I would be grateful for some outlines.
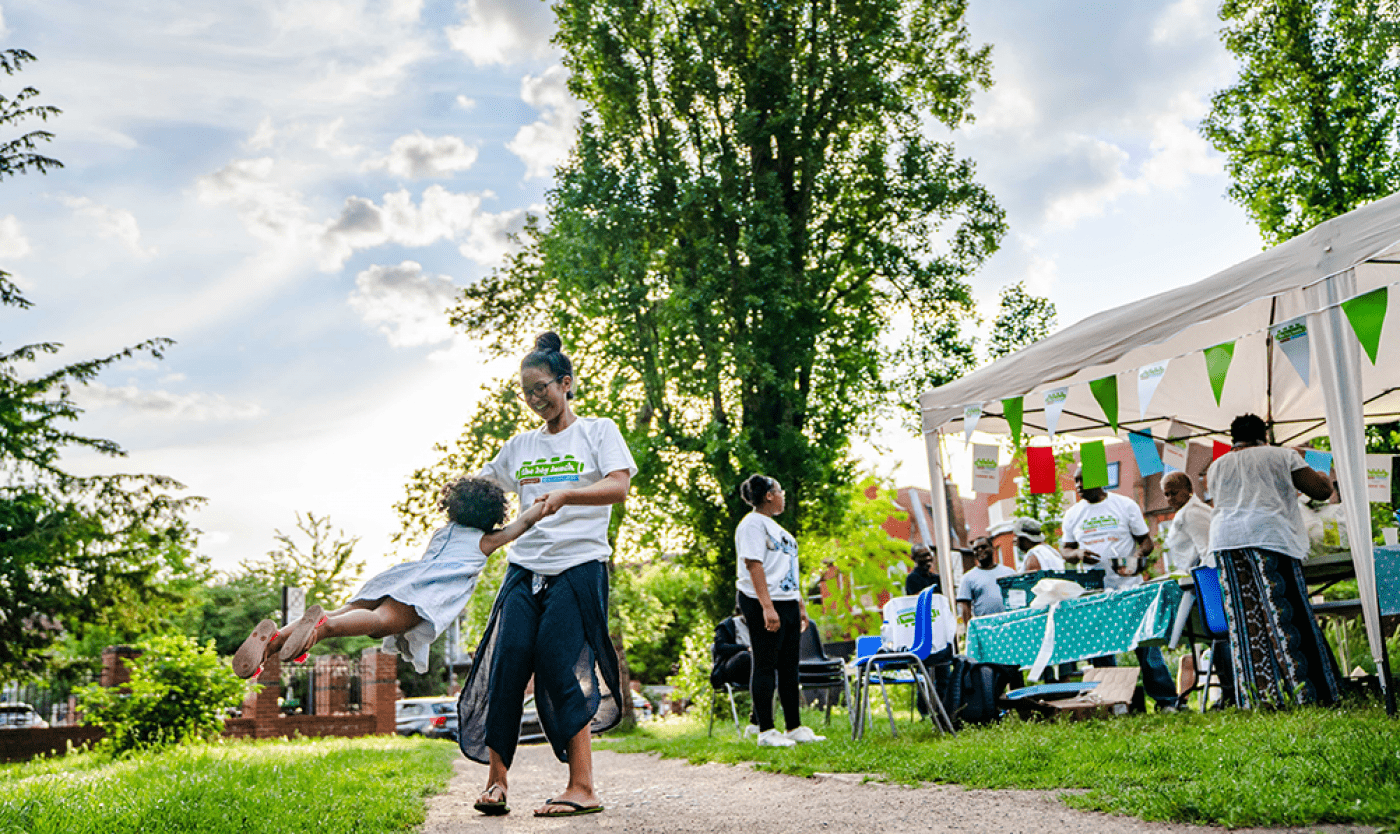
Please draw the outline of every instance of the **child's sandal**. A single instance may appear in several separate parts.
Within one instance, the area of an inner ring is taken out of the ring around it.
[[[271,641],[277,634],[276,624],[271,619],[264,619],[257,625],[235,653],[232,659],[232,668],[240,678],[247,679],[254,677],[260,672]]]
[[[309,650],[317,641],[314,630],[327,621],[321,605],[312,605],[298,621],[291,626],[279,653],[279,658],[283,661],[304,662]]]

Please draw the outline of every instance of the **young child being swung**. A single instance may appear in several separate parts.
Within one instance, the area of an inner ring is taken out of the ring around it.
[[[437,507],[447,513],[450,523],[434,532],[421,560],[399,564],[368,580],[347,605],[327,615],[319,604],[309,607],[300,619],[281,632],[270,618],[260,622],[236,652],[231,666],[242,679],[258,675],[265,658],[276,652],[282,661],[303,660],[308,650],[323,638],[349,636],[385,638],[383,650],[401,654],[420,674],[427,671],[430,644],[457,618],[469,599],[488,556],[529,529],[545,513],[543,503],[530,506],[509,524],[501,527],[506,515],[506,496],[498,486],[480,478],[460,477],[443,486]]]

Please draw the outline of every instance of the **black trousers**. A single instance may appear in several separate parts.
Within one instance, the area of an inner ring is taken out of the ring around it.
[[[737,597],[739,607],[750,627],[751,649],[753,663],[750,690],[753,702],[755,722],[762,732],[774,728],[772,701],[775,688],[785,717],[786,729],[791,730],[801,726],[799,669],[801,616],[798,600],[776,601],[772,604],[779,615],[780,627],[776,632],[765,629],[762,607],[758,600],[739,593]]]

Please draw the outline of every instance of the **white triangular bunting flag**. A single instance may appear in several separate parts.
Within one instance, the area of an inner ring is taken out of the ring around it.
[[[1061,387],[1044,392],[1044,412],[1046,427],[1049,437],[1053,440],[1059,420],[1067,398],[1067,388]]]
[[[1297,372],[1306,386],[1310,384],[1310,341],[1305,317],[1298,317],[1271,327],[1271,335]]]
[[[975,405],[966,405],[964,411],[964,422],[965,446],[970,443],[971,438],[982,413],[982,407],[980,403]]]
[[[1170,360],[1162,360],[1162,361],[1140,368],[1138,372],[1138,390],[1140,419],[1146,419],[1149,404],[1166,371]]]

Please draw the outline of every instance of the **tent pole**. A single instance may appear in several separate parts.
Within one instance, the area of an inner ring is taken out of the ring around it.
[[[934,531],[934,542],[943,594],[947,599],[951,610],[957,611],[956,606],[950,532],[950,523],[947,504],[947,492],[941,459],[942,428],[936,428],[925,433],[926,448],[930,479],[930,486]]]

